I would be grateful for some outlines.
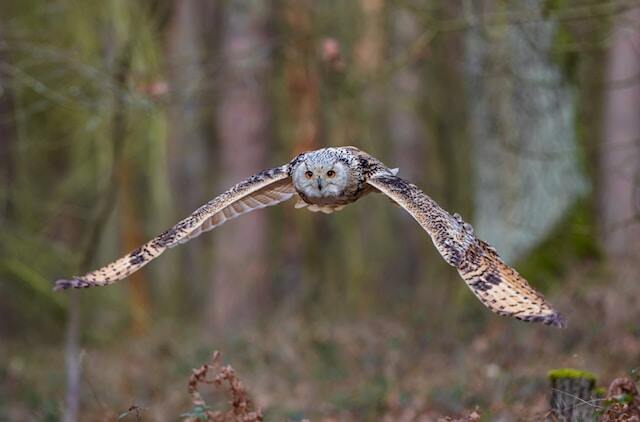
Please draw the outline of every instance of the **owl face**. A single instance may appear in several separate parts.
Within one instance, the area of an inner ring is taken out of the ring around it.
[[[305,197],[312,200],[317,199],[338,197],[342,196],[349,182],[350,173],[347,164],[340,160],[333,154],[328,154],[321,150],[318,154],[310,154],[301,161],[294,170],[292,174],[292,178],[295,189]]]

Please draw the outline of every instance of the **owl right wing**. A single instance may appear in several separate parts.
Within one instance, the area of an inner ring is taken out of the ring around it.
[[[501,260],[495,249],[485,242],[476,238],[470,225],[464,222],[459,215],[452,216],[416,186],[398,177],[386,173],[369,178],[368,183],[389,197],[408,212],[430,236],[435,246],[447,263],[455,267],[463,279],[483,304],[499,315],[511,316],[524,321],[537,322],[560,327],[564,327],[564,318],[547,303],[541,294],[534,290],[520,274]]]
[[[56,281],[54,289],[81,288],[108,285],[125,278],[145,265],[167,249],[189,241],[197,236],[218,226],[229,220],[256,209],[278,204],[291,198],[295,191],[288,173],[288,165],[263,171],[236,185],[199,208],[188,217],[184,219],[171,228],[125,256],[101,268],[78,277]]]

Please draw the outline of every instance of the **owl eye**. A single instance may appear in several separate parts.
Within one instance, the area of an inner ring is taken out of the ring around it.
[[[327,176],[330,177],[334,177],[336,174],[334,170],[330,170],[327,172]]]
[[[313,172],[311,171],[306,171],[305,174],[306,177],[309,178],[313,177]]]

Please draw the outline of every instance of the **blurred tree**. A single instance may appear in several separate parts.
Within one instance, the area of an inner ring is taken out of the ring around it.
[[[353,31],[352,64],[349,75],[352,81],[366,81],[355,84],[357,95],[344,104],[346,113],[334,128],[335,134],[330,133],[329,144],[334,145],[355,145],[373,154],[383,154],[388,150],[384,136],[384,93],[382,84],[368,83],[383,69],[386,37],[384,14],[386,1],[382,0],[358,0],[358,7],[353,10],[353,20],[359,22],[358,31]],[[387,261],[384,257],[388,252],[387,247],[379,247],[376,252],[366,250],[365,246],[371,240],[383,246],[392,235],[381,226],[381,221],[389,221],[389,214],[379,207],[371,208],[360,206],[338,216],[331,224],[338,228],[335,238],[336,249],[340,248],[343,252],[332,257],[340,261],[329,263],[331,268],[341,268],[341,273],[329,273],[330,278],[342,284],[337,290],[343,292],[348,307],[359,312],[366,312],[377,307],[376,286],[386,287],[384,281],[375,276],[381,273]]]
[[[275,73],[282,78],[274,90],[275,121],[277,128],[277,133],[284,161],[304,151],[320,148],[320,79],[317,56],[319,48],[313,20],[313,1],[287,0],[277,9],[279,33],[278,44],[282,52]],[[308,287],[316,284],[318,275],[309,270],[315,263],[305,260],[313,246],[309,240],[309,234],[315,227],[309,215],[294,208],[289,204],[282,204],[284,222],[276,230],[282,231],[282,244],[280,256],[269,255],[282,264],[282,270],[274,273],[279,282],[273,287],[275,295],[278,299],[278,307],[285,310],[287,304],[294,307],[303,307],[303,301],[299,299],[307,293]]]
[[[579,169],[575,129],[574,91],[551,54],[558,23],[552,19],[541,19],[547,2],[536,0],[523,2],[469,2],[467,13],[474,26],[467,36],[467,67],[469,98],[471,132],[474,148],[474,210],[476,231],[499,249],[507,262],[520,257],[544,238],[579,196],[586,192],[587,184]],[[507,12],[519,12],[531,19],[523,22],[493,22],[486,26],[480,17],[489,13],[508,19]]]
[[[123,250],[130,251],[138,247],[146,241],[146,237],[143,225],[139,222],[144,221],[144,209],[141,205],[140,198],[137,194],[133,181],[138,174],[134,171],[136,166],[135,160],[130,158],[124,158],[117,167],[118,181],[120,188],[118,197],[120,226],[120,234]],[[131,275],[128,287],[131,298],[130,306],[131,320],[131,329],[134,334],[143,334],[149,327],[151,305],[149,295],[148,280],[144,271],[140,271]],[[113,128],[114,144],[116,139],[125,139],[126,135],[125,127],[127,119],[122,114],[126,108],[121,99],[116,101]]]
[[[424,119],[425,67],[424,60],[428,54],[426,49],[421,49],[408,58],[406,62],[392,71],[387,88],[388,92],[386,98],[388,136],[392,147],[391,157],[389,165],[400,168],[400,176],[422,186],[426,182],[424,160],[435,160],[427,153],[434,140],[428,137]],[[430,266],[422,264],[424,254],[431,247],[422,232],[416,229],[416,223],[411,216],[398,210],[394,215],[395,219],[399,220],[398,225],[405,234],[402,247],[404,252],[397,258],[398,287],[405,286],[412,292],[418,283],[427,281]],[[421,34],[420,21],[416,14],[401,5],[393,4],[389,6],[389,56],[392,62],[396,57],[411,51]],[[436,258],[433,254],[427,257]]]
[[[2,65],[9,61],[6,52],[0,48],[0,227],[6,227],[12,220],[12,207],[13,186],[15,175],[15,160],[14,153],[16,138],[14,123],[15,118],[10,77]],[[4,290],[4,283],[0,288],[0,334],[0,344],[4,334],[9,332],[11,325],[15,324],[9,313],[9,306],[4,303],[9,296]],[[0,242],[0,255],[4,255],[6,246],[4,242]],[[4,44],[2,33],[0,31],[0,45]]]
[[[282,36],[285,44],[284,53],[284,65],[282,69],[286,86],[287,112],[290,116],[288,131],[291,135],[289,151],[292,156],[301,152],[319,148],[318,137],[319,133],[318,122],[318,77],[316,56],[319,46],[315,44],[316,39],[311,20],[311,3],[302,1],[288,1],[282,9],[286,26]]]
[[[348,51],[358,34],[357,27],[346,25],[346,22],[356,22],[359,16],[359,2],[328,3],[324,2],[311,2],[311,12],[314,19],[314,34],[317,41],[315,54],[320,56],[317,65],[319,76],[319,124],[319,147],[334,145],[353,145],[362,146],[362,141],[347,131],[355,126],[357,116],[354,112],[353,99],[349,94],[349,78],[355,69],[347,64],[343,66],[335,66],[332,58],[340,56]],[[354,282],[353,274],[346,271],[347,266],[358,260],[358,250],[349,245],[356,233],[352,220],[354,209],[347,209],[332,217],[304,212],[300,214],[299,219],[306,223],[302,227],[303,232],[304,258],[303,276],[309,289],[306,299],[318,315],[324,315],[327,304],[333,304],[337,314],[346,308],[348,303],[345,293]]]
[[[388,138],[393,149],[391,165],[399,167],[401,176],[417,184],[447,209],[454,209],[469,218],[468,178],[469,160],[464,111],[460,109],[464,97],[462,76],[453,64],[461,60],[461,34],[455,33],[432,38],[424,22],[449,18],[457,12],[457,5],[443,5],[422,9],[414,2],[393,2],[390,6],[390,39],[389,50],[391,74],[386,104],[388,111]],[[386,286],[403,294],[398,299],[410,304],[407,311],[419,321],[429,320],[429,324],[441,324],[449,321],[450,313],[443,310],[453,299],[452,294],[465,289],[456,278],[456,274],[444,263],[428,238],[416,228],[416,222],[401,209],[394,209],[394,214],[402,231],[401,242],[396,243],[392,249],[397,252],[392,264],[393,283]]]
[[[594,181],[600,232],[609,259],[638,252],[639,95],[638,1],[464,0],[458,2],[361,0],[349,2],[160,0],[48,1],[3,1],[0,25],[0,362],[0,412],[22,406],[25,418],[38,418],[42,402],[61,410],[63,316],[68,315],[69,413],[100,419],[93,410],[142,396],[152,417],[163,418],[177,407],[173,375],[209,340],[192,336],[190,316],[227,331],[261,322],[278,325],[278,337],[252,343],[233,358],[257,357],[271,368],[255,370],[260,396],[278,389],[306,397],[290,407],[317,409],[319,398],[357,416],[391,406],[408,407],[416,385],[433,402],[430,383],[442,376],[456,378],[447,401],[457,404],[469,378],[464,356],[474,356],[470,369],[485,371],[475,358],[494,360],[496,351],[547,350],[547,341],[521,350],[512,330],[481,330],[474,317],[473,342],[460,342],[455,330],[465,319],[454,314],[478,307],[451,306],[458,297],[475,301],[410,217],[377,194],[330,217],[294,209],[292,204],[248,215],[171,252],[118,287],[80,292],[81,301],[51,291],[51,279],[91,269],[155,235],[220,191],[260,169],[285,162],[300,151],[331,145],[357,145],[381,158],[451,211],[459,212],[509,260],[525,255],[541,239],[548,254],[557,254],[567,243],[552,228],[572,233],[560,218],[588,187],[580,169],[584,146],[595,151],[588,179]],[[605,320],[612,320],[610,309],[618,308],[625,325],[619,346],[637,356],[637,324],[633,324],[633,276],[628,277],[629,305],[615,301],[627,291],[568,295],[604,311]],[[594,325],[583,331],[579,327],[548,353],[568,349],[583,333],[587,343],[608,334]],[[590,217],[582,208],[576,213],[586,242],[595,243]],[[82,367],[92,388],[80,382],[80,349],[102,362]],[[131,356],[139,354],[159,368],[141,375]],[[516,367],[499,353],[500,381]],[[127,328],[150,331],[141,340],[121,336]],[[536,271],[548,273],[554,264],[529,258]],[[442,358],[424,351],[444,344]],[[273,366],[294,377],[272,377]],[[462,363],[458,372],[440,361]],[[273,296],[279,307],[261,306]],[[589,57],[589,73],[581,69],[584,57]],[[211,293],[201,294],[208,280]],[[522,339],[533,333],[524,327]],[[272,140],[271,121],[278,136]]]
[[[15,140],[14,115],[12,93],[8,74],[4,68],[0,67],[0,221],[4,221],[11,218],[12,207],[11,194],[15,173],[14,165],[15,161],[13,154]],[[5,63],[7,60],[6,54],[0,49],[0,63]],[[0,45],[2,42],[2,38],[0,34]]]
[[[270,145],[269,110],[266,83],[269,76],[271,43],[266,31],[270,12],[269,4],[256,0],[243,0],[225,3],[221,42],[222,73],[219,88],[219,99],[215,116],[218,129],[220,148],[218,163],[220,170],[220,188],[224,189],[268,166],[267,158]],[[227,331],[241,326],[245,323],[255,321],[261,303],[267,290],[269,277],[266,258],[267,237],[265,212],[254,212],[242,218],[241,222],[234,221],[221,227],[216,234],[213,279],[207,316],[217,329]]]
[[[640,79],[640,32],[637,27],[640,23],[640,9],[636,8],[628,11],[618,17],[613,25],[605,76],[605,98],[603,114],[604,119],[600,157],[600,187],[599,191],[600,231],[606,253],[612,258],[631,257],[637,259],[640,254]]]
[[[215,73],[208,78],[207,68],[217,52],[205,45],[206,37],[217,38],[214,28],[209,34],[205,32],[204,19],[215,21],[216,10],[208,9],[204,1],[198,0],[187,1],[173,0],[167,34],[167,73],[170,92],[170,100],[168,108],[169,132],[167,156],[174,207],[180,218],[187,215],[207,200],[219,187],[209,183],[216,175],[211,165],[213,145],[211,133],[206,131],[206,111],[204,93],[215,91]],[[201,308],[205,303],[201,290],[206,286],[202,283],[210,271],[211,250],[209,246],[211,238],[207,236],[198,240],[197,245],[181,248],[171,267],[165,267],[170,272],[172,281],[177,279],[186,294],[183,300],[190,311]]]
[[[417,57],[423,56],[424,65],[423,78],[424,89],[421,107],[426,137],[424,144],[427,152],[421,170],[423,175],[421,185],[425,191],[451,213],[457,212],[470,222],[475,222],[472,176],[474,158],[472,142],[468,134],[468,97],[465,88],[465,75],[460,64],[464,62],[464,33],[456,31],[431,35],[431,22],[445,22],[454,19],[462,13],[461,4],[456,2],[434,3],[423,9],[421,22],[423,27],[422,35],[413,42],[420,46],[425,37],[429,42],[418,50],[412,49]],[[470,299],[465,285],[459,282],[456,272],[450,267],[443,263],[429,240],[425,239],[423,246],[425,280],[418,285],[424,309],[430,309],[427,318],[438,327],[447,326],[448,320],[464,310],[463,306],[452,306],[445,305]]]

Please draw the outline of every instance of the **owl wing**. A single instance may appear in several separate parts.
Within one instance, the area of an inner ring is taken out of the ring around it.
[[[229,220],[256,209],[274,205],[291,198],[295,191],[288,173],[288,165],[263,171],[236,185],[199,208],[190,215],[168,230],[121,258],[101,268],[79,277],[59,280],[55,282],[55,290],[71,288],[81,288],[111,284],[128,276],[139,269],[158,256],[167,249],[189,241],[204,232],[212,229]]]
[[[461,276],[481,302],[494,312],[500,315],[511,316],[523,321],[543,323],[560,327],[564,327],[564,318],[547,303],[541,294],[534,290],[518,272],[503,262],[494,248],[485,242],[476,238],[470,225],[464,222],[459,215],[452,216],[416,186],[398,177],[386,174],[369,178],[368,183],[389,197],[408,212],[430,236],[435,246],[447,263],[455,267]]]

